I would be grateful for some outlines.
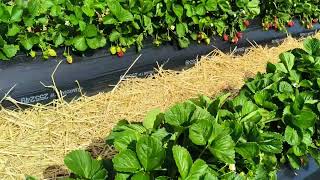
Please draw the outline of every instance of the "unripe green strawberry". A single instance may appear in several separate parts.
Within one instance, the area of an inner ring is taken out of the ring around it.
[[[36,52],[32,50],[31,49],[30,53],[29,53],[32,58],[34,58],[36,56]]]
[[[286,164],[286,159],[283,155],[280,159],[280,163],[284,164],[285,162]]]
[[[27,31],[30,32],[32,32],[32,28],[31,27],[27,27]]]
[[[205,41],[206,44],[209,45],[211,41],[210,38],[206,38]]]
[[[66,61],[70,64],[74,63],[73,62],[73,57],[71,55],[67,55]]]
[[[121,48],[122,52],[124,52],[125,53],[127,49],[125,48]]]
[[[117,52],[120,52],[121,51],[121,47],[118,46],[116,49]]]
[[[56,51],[50,48],[46,51],[48,51],[48,55],[52,57],[58,56],[57,55]]]
[[[153,45],[160,46],[161,42],[159,40],[155,40],[153,43],[155,44]]]
[[[109,49],[111,54],[114,55],[117,53],[117,48],[115,46],[111,46],[113,47],[109,47],[111,48]]]

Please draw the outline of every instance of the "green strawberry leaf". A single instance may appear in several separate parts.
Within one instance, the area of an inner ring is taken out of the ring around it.
[[[245,143],[241,143],[237,144],[235,148],[236,152],[240,154],[243,158],[248,159],[252,159],[258,156],[260,151],[259,152],[259,147],[257,143],[253,142],[247,142]]]
[[[155,138],[147,136],[146,136],[139,139],[136,145],[136,151],[140,162],[146,171],[151,171],[161,166],[165,158],[165,150],[162,146],[162,145],[161,141]]]
[[[141,168],[139,161],[135,152],[129,149],[122,151],[116,155],[114,157],[112,160],[114,168],[116,171],[121,172],[134,173],[138,172]]]
[[[178,23],[176,26],[176,31],[179,38],[184,37],[185,36],[188,29],[188,27],[186,23]]]
[[[178,170],[180,174],[182,179],[186,179],[188,175],[193,163],[192,158],[188,151],[188,150],[183,147],[176,145],[172,147],[173,155],[176,164],[178,168]]]
[[[107,173],[106,169],[104,169],[102,162],[103,161],[96,160],[91,157],[90,153],[83,150],[75,150],[66,155],[64,161],[65,165],[75,174],[81,178],[102,180],[106,178],[107,178]]]
[[[92,49],[97,49],[105,46],[106,45],[106,41],[105,37],[101,36],[97,36],[99,37],[88,38],[86,39],[88,46]]]
[[[265,151],[263,152],[276,153],[281,153],[283,147],[282,146],[283,138],[280,134],[271,132],[263,132],[265,133],[261,133],[261,138],[259,142],[258,143],[260,150]]]
[[[216,123],[216,124],[213,125],[213,130],[211,136],[209,140],[210,145],[209,148],[210,152],[218,159],[223,162],[231,164],[234,164],[235,162],[235,144],[232,139],[230,135],[229,136],[229,131],[225,128],[224,128],[220,125]]]
[[[296,156],[292,154],[287,154],[287,157],[292,168],[295,169],[299,169],[301,164],[299,157]]]
[[[159,118],[160,113],[161,115],[161,110],[159,109],[155,109],[153,110],[148,112],[144,119],[143,124],[144,127],[148,129],[155,129],[159,126],[162,121],[162,118]]]
[[[279,57],[280,57],[280,61],[285,65],[287,72],[290,72],[292,69],[294,65],[295,61],[295,57],[292,53],[288,52],[284,52],[286,53],[281,53]]]
[[[10,58],[14,57],[17,53],[18,49],[19,51],[19,46],[17,45],[9,44],[11,45],[5,44],[3,47],[2,52],[3,50],[3,52],[6,56],[6,57]]]
[[[307,52],[311,55],[314,54],[319,51],[320,47],[320,41],[318,39],[314,38],[307,38],[304,42],[304,48],[306,51]]]
[[[76,49],[80,51],[84,51],[87,50],[88,46],[86,42],[86,39],[82,36],[78,36],[73,39],[73,44]]]
[[[107,4],[112,14],[121,22],[125,22],[132,21],[134,20],[133,16],[130,11],[127,10],[122,7],[118,0],[107,0]]]
[[[151,178],[149,174],[145,172],[139,172],[135,174],[131,177],[131,180],[151,180]]]
[[[16,6],[13,7],[11,11],[11,16],[10,21],[13,22],[20,22],[21,20],[22,15],[23,13],[23,9],[20,7],[16,5]]]
[[[297,131],[293,128],[289,126],[287,126],[285,130],[285,132],[284,136],[285,140],[288,144],[293,145],[291,146],[297,145],[299,144],[301,139],[300,138]]]
[[[7,36],[13,36],[17,35],[20,31],[21,29],[19,28],[21,27],[16,24],[12,24],[10,28],[8,29]]]
[[[194,144],[199,145],[206,145],[212,133],[212,124],[209,120],[205,119],[201,119],[203,120],[200,120],[191,125],[189,129],[189,138]]]
[[[165,117],[165,122],[171,125],[176,126],[182,126],[188,123],[192,115],[195,110],[196,109],[194,105],[190,103],[179,103],[170,108],[169,110],[165,112],[164,119]]]
[[[216,11],[217,9],[218,4],[218,0],[207,0],[206,3],[205,8],[207,9],[205,10],[212,11]]]
[[[186,179],[186,180],[190,180],[199,179],[207,172],[208,166],[205,161],[201,160],[202,159],[197,159],[192,165],[189,173]]]
[[[84,33],[85,37],[91,38],[97,36],[98,32],[98,30],[96,26],[92,24],[90,24],[86,26]]]
[[[181,5],[177,4],[173,4],[172,8],[173,10],[173,11],[180,21],[181,21],[184,11],[183,7]]]
[[[316,114],[315,115],[312,111],[308,111],[304,110],[302,112],[294,117],[293,124],[302,129],[307,129],[305,128],[313,127],[315,123],[317,117]]]

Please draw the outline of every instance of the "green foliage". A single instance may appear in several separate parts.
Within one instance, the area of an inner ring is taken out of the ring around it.
[[[311,29],[314,23],[320,18],[320,9],[318,0],[310,0],[306,1],[296,0],[285,1],[281,0],[206,0],[193,1],[189,0],[180,1],[176,0],[144,0],[85,0],[81,1],[69,0],[35,0],[19,1],[0,1],[0,60],[8,60],[16,55],[19,50],[27,53],[31,51],[41,49],[45,60],[51,55],[45,52],[52,47],[66,47],[71,50],[83,52],[88,50],[101,48],[106,46],[127,48],[133,46],[140,50],[146,37],[152,37],[156,47],[163,43],[173,41],[181,48],[187,48],[191,42],[191,40],[210,44],[210,37],[217,35],[221,36],[225,34],[230,36],[229,41],[238,42],[237,33],[245,30],[249,24],[249,20],[259,16],[263,17],[263,27],[272,27],[282,30],[295,17],[300,17],[302,24]],[[309,51],[312,46],[312,41],[306,50],[310,53],[318,53]],[[279,64],[279,68],[285,71],[285,64]],[[125,52],[121,51],[113,54]]]
[[[65,165],[70,169],[72,173],[74,173],[77,177],[78,178],[92,179],[97,180],[102,180],[107,178],[107,172],[104,168],[102,163],[103,162],[92,158],[90,154],[88,152],[81,150],[75,150],[77,151],[73,151],[66,156],[64,160]]]
[[[142,48],[142,42],[145,37],[149,36],[153,37],[155,44],[159,45],[164,42],[169,41],[175,41],[181,48],[185,48],[189,46],[192,34],[203,34],[204,36],[194,39],[208,43],[208,36],[212,36],[218,34],[228,33],[233,34],[237,31],[244,30],[241,26],[244,19],[251,19],[257,15],[252,9],[254,8],[259,9],[259,1],[255,4],[244,2],[239,5],[233,1],[229,0],[209,0],[195,1],[159,0],[155,1],[149,0],[142,1],[132,0],[86,0],[82,1],[68,0],[31,0],[27,1],[6,1],[0,3],[0,51],[0,60],[7,60],[15,56],[19,49],[27,52],[33,49],[40,49],[44,52],[52,46],[56,47],[63,46],[71,47],[72,50],[81,52],[91,49],[97,49],[107,46],[127,48],[136,45],[138,50]],[[44,53],[46,60],[50,55]]]
[[[276,64],[269,64],[266,74],[258,74],[253,78],[248,80],[239,93],[234,98],[230,98],[230,94],[224,94],[212,99],[204,96],[181,103],[176,104],[163,113],[159,110],[154,110],[147,114],[143,123],[130,123],[124,120],[120,121],[115,127],[107,139],[107,143],[114,146],[118,152],[112,160],[115,179],[248,179],[276,179],[276,172],[286,161],[293,169],[298,169],[306,163],[309,154],[319,163],[320,162],[319,139],[320,134],[319,127],[319,81],[320,75],[318,65],[320,61],[317,54],[320,49],[320,40],[314,39],[307,39],[304,49],[294,49],[280,55],[280,62]],[[102,167],[100,162],[91,158],[88,154],[82,151],[74,151],[67,156],[65,162],[71,171],[80,177],[91,179],[98,179],[106,176],[106,172]],[[302,81],[309,81],[308,85],[301,85]],[[313,60],[305,59],[309,54]]]

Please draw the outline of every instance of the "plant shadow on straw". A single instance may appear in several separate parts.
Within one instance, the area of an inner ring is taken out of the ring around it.
[[[98,139],[94,139],[91,144],[86,147],[85,150],[90,153],[92,157],[96,159],[98,158],[105,159],[104,164],[107,169],[112,168],[111,160],[116,153],[115,149],[106,143],[105,139],[99,138]],[[48,167],[43,171],[43,175],[44,179],[48,180],[65,179],[63,178],[73,177],[73,174],[70,174],[68,170],[66,169],[64,165],[53,165]],[[110,177],[113,174],[109,174]]]

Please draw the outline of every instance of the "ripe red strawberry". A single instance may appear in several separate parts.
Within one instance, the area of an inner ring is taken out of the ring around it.
[[[236,36],[232,39],[232,43],[237,44],[239,40],[237,36]]]
[[[294,21],[289,21],[288,24],[289,27],[293,27],[295,25]]]
[[[248,27],[250,24],[251,23],[247,20],[246,20],[243,22],[246,27]]]
[[[124,52],[123,51],[119,51],[118,53],[117,51],[117,56],[119,57],[123,57],[124,56]]]
[[[226,41],[230,40],[229,39],[229,36],[226,34],[223,35],[223,40]]]
[[[278,29],[278,25],[275,23],[274,25],[273,23],[273,27],[276,32]]]
[[[243,36],[243,33],[239,32],[237,32],[236,35],[240,40]]]
[[[318,23],[318,19],[317,18],[312,20],[313,24],[314,24]]]

